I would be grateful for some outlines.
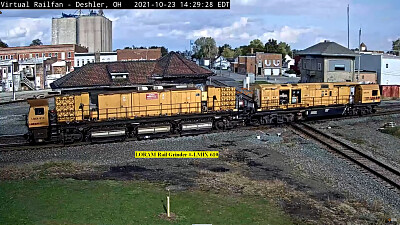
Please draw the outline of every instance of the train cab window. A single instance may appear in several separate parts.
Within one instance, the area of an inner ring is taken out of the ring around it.
[[[35,108],[35,115],[44,115],[44,108]]]
[[[329,85],[325,84],[323,84],[322,83],[321,88],[329,88]]]
[[[378,94],[378,90],[372,90],[372,96],[377,96]]]
[[[289,90],[280,90],[279,93],[279,104],[281,105],[285,105],[289,103]]]
[[[291,104],[297,104],[301,103],[301,90],[292,90],[292,97]]]

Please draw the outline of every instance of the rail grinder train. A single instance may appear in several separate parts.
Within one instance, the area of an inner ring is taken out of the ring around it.
[[[362,115],[372,113],[380,102],[379,85],[372,84],[342,83],[300,83],[298,84],[258,84],[251,88],[251,92],[245,95],[233,87],[222,87],[206,86],[203,91],[195,88],[136,91],[92,95],[86,92],[69,95],[62,95],[54,97],[54,109],[49,109],[48,99],[34,99],[28,100],[30,107],[27,119],[28,132],[26,136],[33,143],[47,142],[68,143],[83,141],[98,142],[112,140],[123,140],[128,137],[142,139],[175,135],[183,135],[208,132],[214,129],[226,130],[239,126],[251,125],[276,124],[304,120],[315,117],[346,115]]]

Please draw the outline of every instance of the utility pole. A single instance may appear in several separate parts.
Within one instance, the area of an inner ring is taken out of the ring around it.
[[[348,32],[348,49],[350,49],[349,44],[349,32],[350,28],[349,21],[349,5],[348,3],[347,12],[347,18]]]
[[[13,101],[17,100],[16,99],[15,92],[15,82],[14,78],[15,80],[14,76],[13,71],[14,70],[12,60],[11,63],[11,71],[12,81],[13,91],[12,89],[13,93]]]
[[[361,67],[360,69],[361,61],[361,28],[360,26],[359,35],[359,46],[358,44],[359,48],[358,46],[359,50],[359,57],[358,66],[358,70],[357,81],[358,81],[360,77],[360,73]]]

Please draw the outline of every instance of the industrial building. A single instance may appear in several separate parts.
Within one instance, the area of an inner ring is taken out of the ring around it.
[[[334,42],[324,41],[297,53],[300,57],[299,67],[301,74],[301,82],[304,83],[333,82],[354,82],[355,69],[354,65],[357,54],[349,49]]]
[[[105,17],[101,9],[97,12],[91,10],[89,14],[81,14],[77,15],[73,14],[62,14],[62,18],[52,18],[52,45],[65,44],[76,44],[82,46],[87,47],[89,52],[112,52],[112,21]]]

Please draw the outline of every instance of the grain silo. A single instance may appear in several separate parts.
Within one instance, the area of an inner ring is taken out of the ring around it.
[[[65,14],[60,18],[53,18],[52,25],[52,45],[61,44],[77,44],[82,46],[87,47],[89,52],[108,52],[112,51],[112,21],[105,17],[101,9],[98,13],[92,10],[91,10],[89,14],[82,14],[76,15],[72,14]]]

